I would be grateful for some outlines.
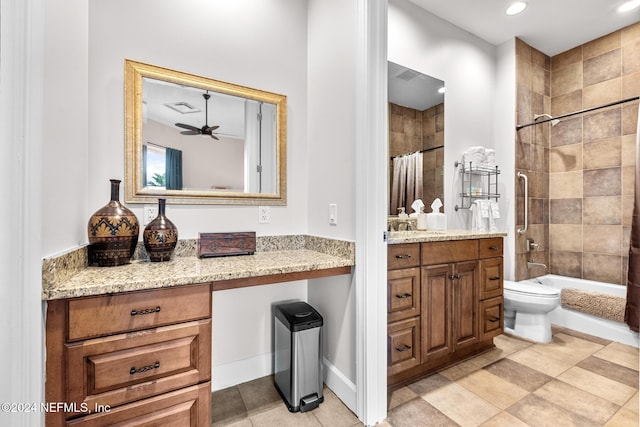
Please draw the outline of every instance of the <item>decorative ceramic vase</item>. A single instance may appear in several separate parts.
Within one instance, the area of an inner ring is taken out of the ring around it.
[[[111,179],[111,199],[108,204],[101,208],[92,215],[88,223],[88,237],[90,245],[90,263],[100,266],[115,266],[129,264],[135,250],[139,234],[139,224],[135,214],[119,202],[119,192],[120,180]]]
[[[143,235],[144,244],[151,262],[169,261],[176,246],[178,238],[178,231],[176,227],[165,215],[165,209],[166,199],[158,199],[158,216],[147,225],[144,230]]]

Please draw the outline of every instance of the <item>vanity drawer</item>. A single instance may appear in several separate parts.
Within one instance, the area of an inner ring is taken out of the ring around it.
[[[388,271],[387,276],[387,286],[388,294],[387,298],[388,304],[388,322],[392,322],[410,317],[412,317],[420,314],[420,272],[419,268],[408,268],[410,269],[394,270]]]
[[[479,257],[482,258],[498,257],[503,255],[503,239],[500,237],[496,238],[479,239]]]
[[[418,365],[420,361],[420,317],[416,317],[396,322],[388,325],[388,377]]]
[[[407,244],[394,244],[388,245],[388,270],[402,268],[415,267],[420,264],[420,245],[417,243],[411,243]]]
[[[93,297],[73,299],[68,301],[68,341],[73,341],[112,334],[138,330],[187,321],[211,317],[211,297],[210,286],[206,285],[184,286]]]
[[[480,320],[481,324],[480,329],[480,340],[486,340],[501,334],[504,329],[504,301],[502,296],[480,301]]]
[[[67,401],[79,404],[84,403],[91,409],[97,404],[115,406],[209,380],[211,375],[210,351],[211,347],[211,320],[207,319],[135,332],[94,339],[78,343],[73,343],[65,345],[68,383]]]
[[[475,260],[478,259],[478,240],[460,240],[456,241],[452,241],[432,242],[422,243],[422,265],[428,265]]]
[[[503,258],[501,257],[485,259],[480,261],[480,300],[503,295]]]
[[[136,402],[116,408],[110,408],[108,412],[98,412],[73,420],[66,421],[66,426],[99,427],[116,425],[121,426],[161,426],[196,427],[210,425],[211,386],[210,381],[202,384]]]

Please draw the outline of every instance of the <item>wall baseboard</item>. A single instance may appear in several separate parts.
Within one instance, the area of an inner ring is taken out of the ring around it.
[[[260,378],[273,374],[273,354],[269,353],[221,365],[213,366],[212,373],[212,392],[230,387]],[[333,391],[336,395],[352,412],[356,413],[356,386],[341,371],[325,358],[323,356],[324,374],[324,384]]]

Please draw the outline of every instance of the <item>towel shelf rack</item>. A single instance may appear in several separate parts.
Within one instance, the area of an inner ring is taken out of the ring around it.
[[[462,201],[454,206],[455,211],[462,209],[469,209],[472,205],[474,201],[480,199],[497,201],[500,197],[498,190],[498,175],[501,173],[497,165],[493,168],[489,167],[473,166],[472,162],[468,162],[468,167],[463,163],[456,161],[454,165],[460,172],[461,180],[459,197]]]

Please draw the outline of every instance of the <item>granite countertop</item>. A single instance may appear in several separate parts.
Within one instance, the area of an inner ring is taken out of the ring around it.
[[[416,243],[421,242],[447,241],[452,240],[461,240],[486,238],[503,237],[508,234],[505,232],[478,232],[467,230],[426,231],[418,230],[410,230],[408,231],[390,231],[388,234],[388,244]]]
[[[305,272],[351,266],[355,264],[354,243],[350,242],[311,236],[273,236],[269,238],[258,238],[256,254],[250,255],[199,259],[192,251],[195,242],[187,242],[182,245],[184,249],[177,248],[172,261],[152,263],[144,259],[136,259],[127,265],[112,267],[91,267],[86,264],[86,246],[56,257],[43,260],[43,284],[42,299],[47,300],[107,294],[112,293],[229,280],[289,273]]]

